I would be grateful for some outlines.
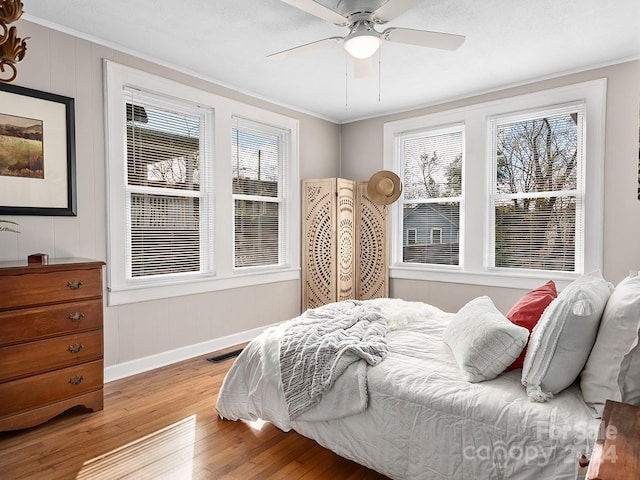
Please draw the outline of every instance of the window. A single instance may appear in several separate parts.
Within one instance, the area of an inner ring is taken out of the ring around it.
[[[442,240],[442,229],[440,228],[432,228],[430,233],[431,243],[434,244],[439,244],[443,243]],[[456,237],[453,237],[457,239],[457,234]]]
[[[406,246],[407,245],[413,245],[417,243],[417,229],[415,228],[407,228]]]
[[[582,174],[583,168],[583,104],[560,109],[538,112],[518,117],[505,116],[493,119],[490,123],[493,144],[492,159],[493,170],[490,203],[490,210],[492,218],[492,267],[510,269],[555,270],[566,272],[580,271],[584,219]]]
[[[105,60],[108,203],[108,240],[107,299],[109,306],[267,283],[299,279],[299,237],[298,144],[298,120],[287,117]]]
[[[289,132],[236,117],[233,121],[232,140],[234,219],[234,264],[235,268],[279,265],[283,256],[281,250],[286,244],[282,238],[287,226],[282,222],[286,218],[284,197],[286,182],[283,173],[282,162],[286,155]]]
[[[403,246],[402,259],[403,263],[459,265],[459,251],[458,232],[460,228],[462,184],[463,126],[456,126],[451,128],[428,130],[403,134],[399,136],[399,161],[403,174],[404,194],[402,200],[402,228],[406,233],[407,243]],[[418,244],[414,241],[418,231],[423,233],[419,237],[430,239],[428,243]],[[413,243],[408,232],[412,230],[416,232]]]
[[[193,105],[182,105],[155,95],[127,88],[122,96],[126,106],[126,204],[129,213],[126,262],[129,278],[157,278],[180,274],[206,272],[213,256],[206,246],[210,245],[208,224],[210,207],[210,197],[205,179],[208,166],[211,160],[207,158],[207,141],[209,133],[207,122],[210,112]],[[208,160],[201,163],[200,158]]]
[[[403,180],[404,194],[400,201],[390,206],[390,278],[418,279],[520,288],[537,288],[541,279],[554,278],[560,289],[582,273],[602,268],[604,123],[606,80],[601,79],[387,123],[384,127],[384,168],[398,172]],[[429,244],[410,243],[409,229],[415,229],[417,238],[430,239]]]

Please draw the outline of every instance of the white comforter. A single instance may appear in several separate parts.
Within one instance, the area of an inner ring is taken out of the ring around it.
[[[364,399],[357,389],[341,390],[341,377],[319,404],[292,421],[288,417],[279,378],[278,347],[283,326],[269,329],[248,345],[229,371],[219,395],[216,408],[221,417],[229,419],[268,420],[285,431],[293,429],[341,455],[378,471],[394,479],[572,479],[576,477],[578,455],[591,452],[598,425],[583,402],[578,386],[572,386],[546,403],[531,403],[520,381],[520,370],[512,371],[488,382],[470,383],[464,380],[448,347],[442,340],[442,333],[451,315],[424,303],[382,299],[370,301],[382,307],[389,320],[388,344],[390,351],[386,359],[373,368],[347,370],[344,375],[358,375],[367,384],[368,394]]]

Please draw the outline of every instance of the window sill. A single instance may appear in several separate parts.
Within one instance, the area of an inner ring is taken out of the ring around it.
[[[112,306],[156,300],[187,295],[199,294],[244,287],[295,280],[300,280],[300,268],[290,268],[281,270],[260,273],[240,274],[226,277],[200,278],[187,281],[167,283],[142,284],[117,288],[109,288],[107,294],[107,305]]]
[[[464,284],[530,290],[538,287],[543,283],[549,280],[554,280],[559,291],[581,275],[562,272],[505,272],[501,271],[487,272],[465,272],[458,268],[429,269],[424,267],[392,266],[389,274],[392,279],[418,280]]]

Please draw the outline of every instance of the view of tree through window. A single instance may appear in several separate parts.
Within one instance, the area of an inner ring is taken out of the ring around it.
[[[391,232],[391,278],[468,283],[504,287],[535,287],[541,278],[572,279],[583,273],[602,268],[603,257],[605,144],[602,135],[605,124],[606,78],[466,105],[457,108],[384,123],[384,167],[396,171],[403,181],[403,195],[390,211]],[[445,251],[449,256],[434,254]],[[443,226],[434,221],[438,216]]]
[[[404,192],[402,203],[403,253],[403,262],[412,263],[450,265],[459,265],[459,256],[460,204],[462,193],[462,166],[463,132],[461,126],[456,128],[405,134],[400,137]]]
[[[582,124],[582,113],[576,110],[557,114],[516,121],[495,122],[495,167],[494,192],[492,204],[495,217],[494,245],[495,249],[495,267],[568,271],[575,271],[576,237],[576,213],[580,200],[578,193],[578,168],[581,152],[580,144]]]

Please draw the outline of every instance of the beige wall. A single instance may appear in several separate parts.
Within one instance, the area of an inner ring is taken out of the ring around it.
[[[610,281],[617,283],[628,274],[629,269],[640,269],[640,201],[637,197],[638,187],[638,144],[640,93],[640,60],[560,77],[422,109],[342,125],[342,152],[341,177],[365,180],[376,171],[383,168],[383,126],[385,122],[432,113],[599,78],[607,77],[604,200],[604,257],[603,274]],[[506,312],[523,292],[519,290],[461,284],[391,279],[391,296],[414,300],[425,301],[449,311],[455,311],[475,296],[487,294],[493,298],[497,306]]]
[[[637,199],[638,109],[640,94],[640,62],[627,63],[406,113],[352,123],[341,126],[304,114],[126,54],[22,20],[19,25],[21,36],[32,36],[25,60],[19,64],[19,76],[14,84],[75,98],[77,163],[78,213],[76,217],[2,217],[19,221],[21,233],[0,235],[0,260],[26,259],[29,253],[45,252],[54,257],[79,256],[104,260],[106,256],[106,197],[102,59],[105,58],[221,95],[297,118],[300,122],[300,178],[344,177],[364,181],[382,167],[382,130],[384,122],[605,76],[608,80],[605,197],[605,233],[604,274],[611,281],[618,282],[630,268],[640,268],[640,203]],[[300,282],[293,281],[267,285],[105,308],[105,364],[112,366],[265,326],[297,315],[300,307]],[[392,280],[392,296],[429,302],[448,310],[455,310],[468,299],[484,294],[492,296],[500,308],[507,309],[523,293],[516,290],[405,280]]]
[[[53,257],[78,256],[106,260],[106,198],[103,90],[103,57],[108,59],[189,85],[298,119],[300,123],[300,178],[337,176],[339,169],[339,125],[255,98],[129,55],[22,20],[18,26],[21,37],[30,36],[26,58],[18,65],[19,75],[14,84],[75,98],[77,162],[78,216],[74,217],[1,217],[18,221],[21,234],[0,234],[0,260],[26,260],[29,253],[44,252]],[[281,283],[105,308],[105,365],[111,366],[241,332],[284,320],[298,314],[301,304],[300,281]]]

